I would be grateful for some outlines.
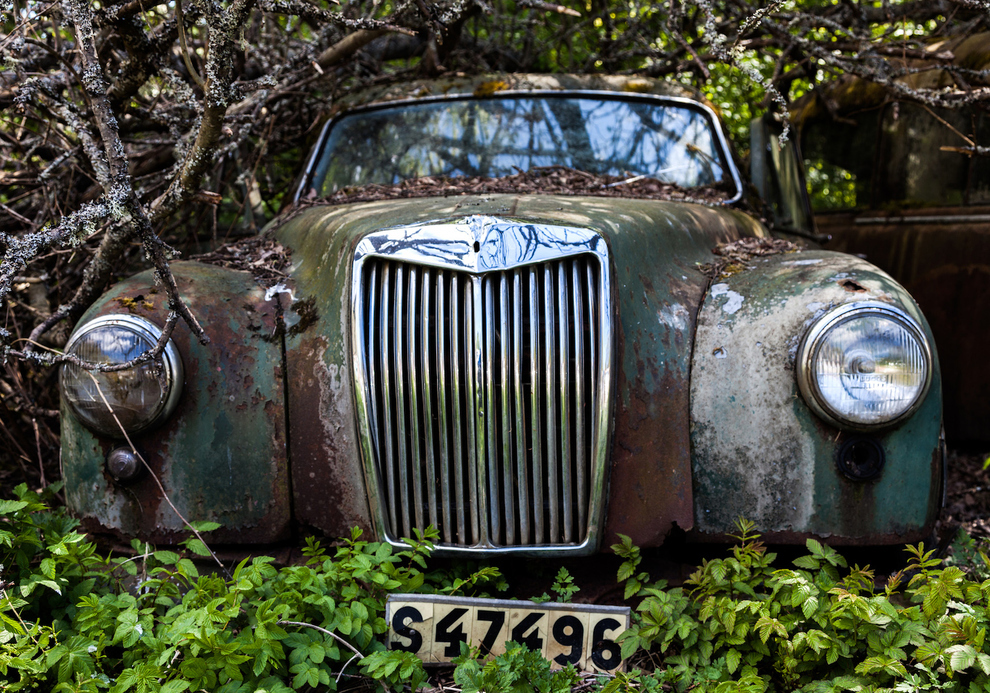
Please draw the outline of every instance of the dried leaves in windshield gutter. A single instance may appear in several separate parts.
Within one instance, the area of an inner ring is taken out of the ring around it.
[[[562,166],[536,168],[501,178],[473,177],[426,177],[409,180],[393,185],[371,185],[345,188],[325,198],[301,200],[301,204],[316,203],[341,204],[389,199],[477,194],[536,194],[636,198],[688,202],[710,205],[719,205],[730,199],[732,192],[719,186],[686,188],[645,176],[619,176],[597,175]]]

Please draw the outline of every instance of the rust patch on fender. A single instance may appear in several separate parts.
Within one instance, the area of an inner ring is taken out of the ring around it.
[[[689,385],[686,378],[678,378],[654,357],[643,355],[636,343],[636,373],[628,374],[621,367],[618,374],[607,517],[602,547],[618,542],[618,534],[629,535],[636,546],[660,546],[675,524],[682,528],[691,528],[693,515],[692,484],[690,468],[689,405]],[[659,395],[643,390],[647,370],[652,375],[651,381],[660,383]],[[621,327],[618,331],[618,353],[622,354],[628,346]]]
[[[354,525],[370,533],[372,526],[354,421],[350,373],[345,365],[328,366],[324,361],[327,339],[314,331],[294,345],[287,357],[289,381],[288,403],[293,416],[290,422],[290,445],[293,457],[292,478],[296,520],[331,536],[347,536]]]

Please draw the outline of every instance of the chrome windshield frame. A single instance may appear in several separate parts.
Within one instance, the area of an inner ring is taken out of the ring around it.
[[[386,101],[348,109],[334,116],[324,124],[321,133],[308,158],[304,173],[293,196],[293,205],[303,197],[303,192],[309,188],[316,164],[321,158],[332,128],[342,117],[415,104],[511,98],[527,96],[558,98],[572,98],[591,97],[610,100],[676,105],[700,112],[708,120],[718,144],[720,157],[725,169],[730,175],[736,189],[735,194],[720,203],[727,206],[739,201],[743,195],[743,184],[722,122],[713,109],[705,104],[689,98],[651,94],[638,94],[601,90],[503,90],[486,97],[477,97],[472,94],[451,94]]]

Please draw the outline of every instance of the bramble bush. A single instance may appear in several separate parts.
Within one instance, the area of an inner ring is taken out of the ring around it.
[[[775,555],[766,551],[751,523],[742,520],[729,558],[705,561],[681,588],[667,589],[663,581],[647,586],[636,572],[641,559],[637,548],[625,540],[614,548],[625,560],[618,576],[626,580],[626,596],[640,598],[635,626],[621,636],[624,658],[643,650],[658,652],[665,668],[664,675],[680,691],[694,685],[713,691],[803,691],[809,693],[845,691],[986,691],[990,686],[990,655],[985,641],[990,580],[975,583],[957,566],[946,567],[921,545],[908,548],[908,568],[891,576],[881,590],[876,588],[872,570],[848,565],[835,550],[808,539],[809,554],[794,561],[795,569],[773,568]]]
[[[20,690],[154,693],[331,690],[357,687],[415,691],[429,684],[423,664],[409,653],[385,649],[384,603],[392,591],[477,595],[506,588],[497,567],[458,572],[429,570],[426,563],[437,535],[430,531],[409,541],[409,549],[395,552],[389,544],[363,541],[358,530],[332,552],[313,539],[307,542],[304,565],[275,567],[269,557],[246,558],[227,576],[199,572],[190,555],[209,555],[198,539],[185,542],[181,551],[159,550],[135,540],[131,557],[103,557],[63,509],[50,510],[45,498],[21,485],[14,500],[0,501],[0,690]],[[909,565],[878,588],[870,568],[850,567],[836,551],[813,540],[792,568],[777,568],[749,522],[740,521],[737,542],[726,558],[706,560],[682,587],[651,580],[638,549],[626,538],[612,548],[623,560],[617,578],[636,607],[633,627],[619,637],[631,671],[590,679],[571,669],[552,670],[548,661],[517,643],[489,662],[465,646],[453,672],[454,683],[465,693],[563,693],[576,686],[605,693],[679,691],[746,692],[931,691],[970,692],[990,690],[990,646],[986,642],[990,580],[978,582],[956,565],[944,566],[921,546],[908,547]],[[572,575],[560,569],[553,590],[560,600],[569,600],[579,590]],[[200,523],[198,532],[216,528]]]

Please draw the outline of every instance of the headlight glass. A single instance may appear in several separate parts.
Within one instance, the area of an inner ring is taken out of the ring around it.
[[[912,413],[923,400],[931,380],[931,352],[924,334],[915,321],[898,308],[882,303],[865,302],[843,305],[827,314],[814,324],[802,344],[799,356],[799,385],[805,400],[821,415],[839,424],[856,428],[866,428],[890,424]]]
[[[61,373],[61,391],[65,402],[82,423],[100,434],[118,438],[123,437],[121,426],[130,434],[143,430],[165,419],[176,406],[183,378],[181,360],[173,342],[169,340],[160,358],[154,362],[117,372],[88,371],[71,364],[64,364]],[[156,325],[140,317],[128,315],[106,315],[97,318],[81,327],[72,337],[65,350],[86,361],[114,364],[129,361],[154,347],[163,332]]]

